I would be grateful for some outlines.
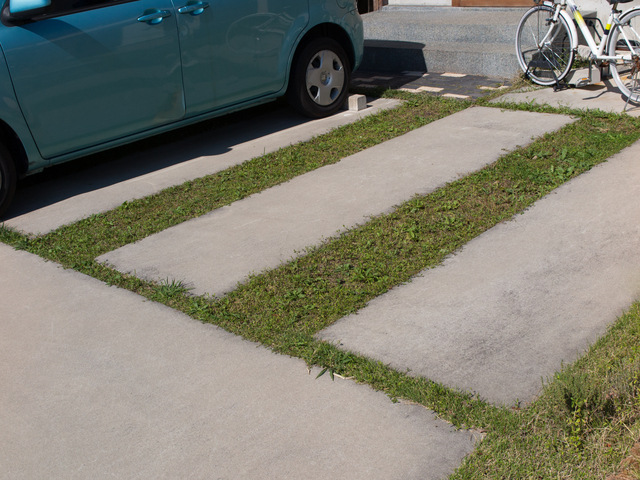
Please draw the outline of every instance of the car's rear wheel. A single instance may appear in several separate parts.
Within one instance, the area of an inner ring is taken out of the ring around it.
[[[314,118],[320,118],[334,114],[341,108],[347,95],[351,76],[351,70],[349,60],[344,50],[335,40],[327,38],[318,38],[306,45],[294,61],[291,72],[287,98],[291,106],[301,114]]]
[[[15,192],[17,180],[15,166],[11,157],[11,156],[4,146],[0,145],[0,217],[2,216],[10,204]]]

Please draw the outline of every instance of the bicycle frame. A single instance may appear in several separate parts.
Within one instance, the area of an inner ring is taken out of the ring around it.
[[[613,4],[608,18],[603,37],[597,45],[578,8],[573,0],[561,0],[555,7],[554,15],[552,20],[555,24],[561,14],[567,11],[562,7],[568,7],[585,39],[591,51],[592,56],[592,60],[600,61],[621,60],[632,60],[632,54],[626,55],[613,55],[605,54],[610,32],[612,25],[620,25],[619,17],[622,12],[616,9],[617,4]],[[572,22],[568,22],[572,31],[571,32],[572,37],[571,42],[572,48],[577,48],[577,32]],[[631,43],[622,29],[619,30],[632,53]],[[541,44],[543,44],[548,40],[546,35]],[[543,2],[546,4],[552,3],[550,2]]]
[[[593,68],[607,67],[620,92],[630,101],[640,103],[640,15],[640,6],[623,11],[617,9],[620,2],[626,3],[630,0],[609,0],[611,7],[608,20],[602,36],[595,40],[576,4],[576,0],[534,0],[537,5],[526,11],[518,25],[516,36],[516,54],[521,68],[532,81],[543,86],[554,86],[554,89],[561,88],[560,82],[570,75],[570,84],[581,86],[593,83]],[[583,34],[589,53],[580,53],[589,60],[589,78],[584,77],[584,69],[571,70],[578,50],[578,27]]]

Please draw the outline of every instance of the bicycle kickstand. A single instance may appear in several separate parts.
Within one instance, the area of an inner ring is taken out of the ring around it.
[[[533,68],[543,66],[552,66],[548,61],[542,62],[534,60],[530,60],[528,64],[525,73],[525,77],[528,77],[533,63]],[[555,85],[553,87],[553,91],[556,92],[563,88],[555,73],[551,67],[551,73],[553,76],[555,81]]]

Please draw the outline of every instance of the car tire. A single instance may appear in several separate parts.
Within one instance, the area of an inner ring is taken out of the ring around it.
[[[0,219],[11,202],[12,199],[15,192],[17,181],[15,166],[11,156],[4,146],[0,145]]]
[[[329,38],[318,38],[306,45],[294,60],[291,71],[287,99],[291,107],[303,115],[313,118],[322,118],[336,113],[344,104],[348,91],[351,75],[351,67],[347,55],[338,42]]]

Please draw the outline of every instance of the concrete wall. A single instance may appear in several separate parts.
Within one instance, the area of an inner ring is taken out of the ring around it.
[[[599,16],[603,23],[606,22],[610,8],[609,3],[604,0],[574,0],[582,12],[597,11]],[[452,6],[451,0],[389,0],[388,6]],[[629,3],[621,4],[620,7],[624,11],[635,6],[640,6],[640,0],[636,0]],[[533,7],[533,0],[531,4]]]
[[[452,4],[451,0],[389,0],[388,6],[451,6]]]
[[[604,24],[608,17],[610,10],[610,4],[603,0],[574,0],[581,12],[594,11],[598,11],[598,16]],[[640,0],[635,0],[635,1],[618,5],[620,10],[625,11],[636,6],[640,6]]]

